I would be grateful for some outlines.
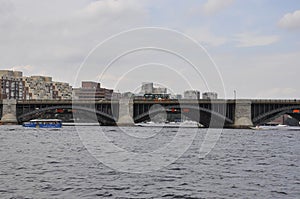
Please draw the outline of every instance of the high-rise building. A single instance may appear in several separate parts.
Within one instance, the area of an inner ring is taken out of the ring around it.
[[[4,70],[0,70],[0,99],[23,99],[23,90],[24,86],[22,80],[22,72],[18,71]]]
[[[188,90],[184,92],[184,99],[200,99],[200,92],[196,90]]]

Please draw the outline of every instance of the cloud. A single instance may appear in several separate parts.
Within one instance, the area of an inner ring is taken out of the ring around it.
[[[298,88],[297,82],[299,70],[300,58],[300,52],[291,52],[287,53],[279,52],[248,53],[249,51],[242,53],[244,49],[240,49],[240,53],[230,52],[230,51],[225,54],[219,55],[221,54],[214,55],[214,59],[221,71],[224,81],[226,91],[229,96],[233,96],[233,90],[236,90],[238,98],[281,98],[299,98],[300,94],[300,90]]]
[[[278,23],[279,27],[288,29],[292,30],[296,29],[300,29],[300,10],[298,10],[292,13],[288,13],[283,16],[279,21]]]
[[[139,13],[142,17],[145,13],[145,9],[143,8],[143,4],[136,0],[119,1],[117,0],[97,0],[99,1],[94,1],[89,4],[80,12],[82,16],[89,17],[100,17],[105,18],[114,19],[117,17],[122,17],[123,19],[129,16],[135,16]]]
[[[279,98],[291,98],[291,96],[295,97],[295,99],[298,95],[298,91],[296,89],[292,88],[274,88],[267,90],[263,90],[258,93],[257,97],[260,98],[275,98],[279,96],[281,97]]]
[[[266,46],[274,43],[278,41],[279,40],[279,36],[275,35],[258,35],[258,33],[251,32],[248,32],[244,33],[236,34],[234,40],[238,42],[237,47],[247,47],[262,46]]]
[[[235,0],[208,0],[203,6],[203,12],[207,15],[212,15],[226,8],[231,5],[234,1]]]
[[[199,29],[189,29],[185,32],[188,36],[189,35],[196,40],[204,44],[207,44],[213,46],[219,46],[225,44],[227,41],[228,40],[224,37],[217,36],[212,33],[208,28],[201,28]]]
[[[30,65],[25,65],[23,66],[14,66],[9,70],[13,70],[17,71],[15,70],[22,71],[24,70],[29,71],[33,71],[34,69],[34,67]]]
[[[14,6],[12,2],[8,0],[0,0],[0,16],[2,17],[12,12],[13,12],[14,8]]]

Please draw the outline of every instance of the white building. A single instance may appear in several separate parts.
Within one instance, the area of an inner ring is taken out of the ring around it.
[[[149,94],[153,93],[153,82],[144,82],[142,83],[141,94]]]
[[[163,87],[154,87],[153,89],[153,93],[156,94],[167,94],[167,88]]]
[[[202,99],[217,99],[218,97],[217,93],[215,92],[206,92],[202,94]]]
[[[184,91],[184,99],[200,99],[200,92],[196,90],[186,90],[188,91]]]

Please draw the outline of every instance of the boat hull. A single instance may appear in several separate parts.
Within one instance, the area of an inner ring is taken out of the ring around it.
[[[174,122],[168,123],[160,123],[149,122],[145,123],[139,123],[135,124],[135,126],[144,127],[151,127],[168,128],[199,128],[202,126],[199,123],[195,122],[196,123],[192,122],[187,123],[183,122],[176,122],[172,123]]]
[[[62,124],[61,120],[57,119],[32,119],[34,120],[30,120],[30,122],[27,122],[23,123],[23,127],[28,128],[44,128],[46,129],[53,128],[55,129],[62,128]]]
[[[23,124],[23,127],[30,128],[62,128],[62,125],[60,124]]]

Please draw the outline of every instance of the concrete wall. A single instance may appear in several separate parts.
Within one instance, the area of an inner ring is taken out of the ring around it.
[[[1,122],[3,124],[17,124],[18,122],[16,116],[16,104],[17,104],[16,100],[9,99],[9,100],[6,99],[1,102],[3,102],[3,106]]]
[[[249,100],[236,100],[235,113],[234,128],[248,128],[252,126],[253,126],[251,115],[251,101]]]
[[[134,125],[133,116],[133,100],[131,99],[120,99],[119,102],[119,115],[117,123],[117,125],[124,126],[129,126]]]

